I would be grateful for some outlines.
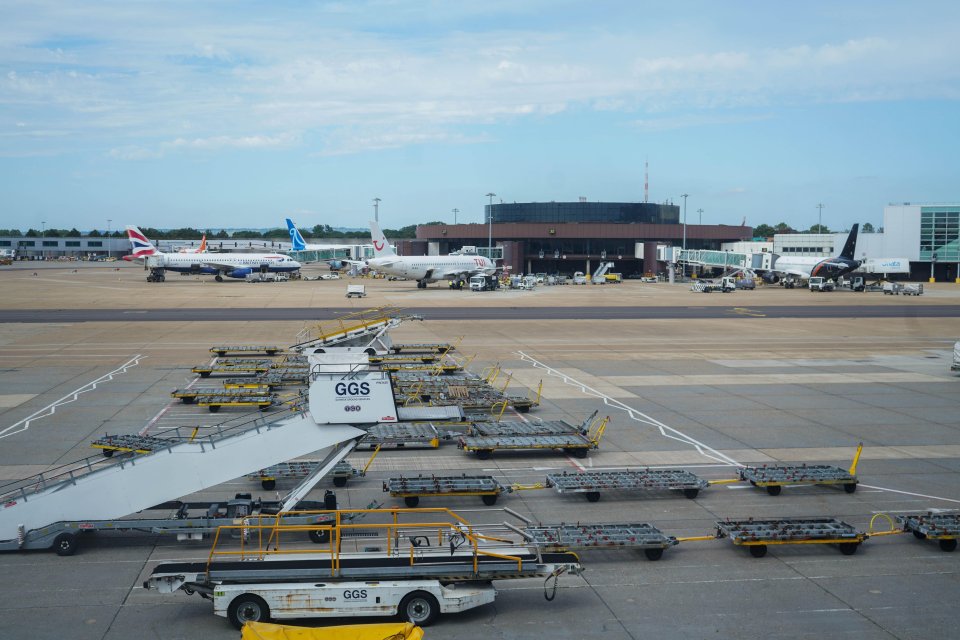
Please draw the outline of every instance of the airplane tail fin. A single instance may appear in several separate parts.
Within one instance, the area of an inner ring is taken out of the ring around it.
[[[203,234],[201,243],[197,249],[194,253],[203,253],[207,251],[207,240],[205,234],[204,236]]]
[[[305,241],[301,234],[291,219],[287,218],[285,219],[292,244],[292,251],[303,251],[306,247]]]
[[[374,250],[374,256],[376,257],[395,256],[396,255],[378,225],[376,221],[370,221],[371,234]]]
[[[132,247],[131,259],[139,259],[155,255],[160,255],[160,253],[147,237],[135,226],[126,226],[127,235]]]
[[[859,223],[855,223],[852,228],[841,253],[839,257],[853,260],[855,255],[856,244],[858,233]]]

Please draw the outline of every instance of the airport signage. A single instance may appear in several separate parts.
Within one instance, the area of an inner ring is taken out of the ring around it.
[[[379,372],[362,377],[346,377],[342,374],[320,374],[311,382],[309,392],[309,405],[312,418],[319,424],[362,424],[393,423],[398,422],[391,383],[388,376]]]

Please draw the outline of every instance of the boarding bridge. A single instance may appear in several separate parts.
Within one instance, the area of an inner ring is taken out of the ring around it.
[[[372,425],[396,413],[388,373],[369,372],[354,376],[347,382],[342,374],[316,375],[310,389],[310,411],[290,409],[283,415],[270,420],[259,418],[240,425],[214,428],[212,432],[199,437],[164,433],[170,444],[144,454],[131,457],[92,457],[22,480],[0,486],[0,543],[24,539],[27,532],[61,522],[116,519],[246,475],[260,469],[305,455],[319,454],[325,461],[317,473],[283,500],[283,511],[287,511],[315,485],[318,480],[350,452],[366,431],[352,425]]]
[[[771,270],[777,255],[769,252],[753,253],[747,253],[711,250],[686,250],[680,249],[675,254],[679,256],[677,262],[703,266],[721,268],[725,271],[730,269],[748,271],[762,271]]]

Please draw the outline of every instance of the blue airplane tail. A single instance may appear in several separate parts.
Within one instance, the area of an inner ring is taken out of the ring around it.
[[[286,222],[292,245],[292,250],[297,251],[303,251],[306,247],[305,241],[301,234],[291,219],[287,218]]]

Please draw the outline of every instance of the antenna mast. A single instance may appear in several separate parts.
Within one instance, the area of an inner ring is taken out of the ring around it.
[[[645,171],[644,194],[644,203],[648,203],[649,188],[648,171],[648,162],[649,161],[645,160]]]

